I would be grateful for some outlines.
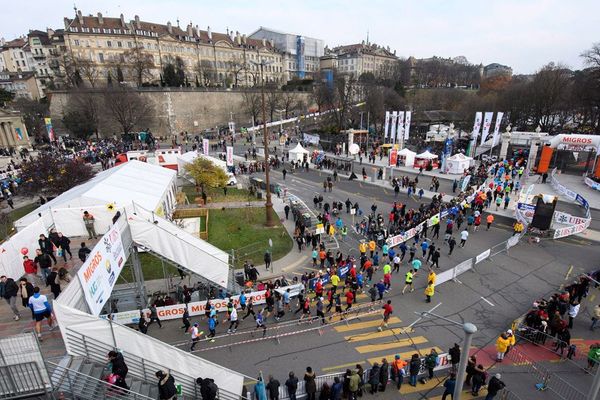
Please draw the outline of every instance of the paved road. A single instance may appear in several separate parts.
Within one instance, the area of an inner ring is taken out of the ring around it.
[[[400,294],[406,263],[401,268],[401,274],[394,276],[392,290],[385,296],[393,301],[395,319],[389,324],[393,331],[376,332],[380,317],[370,315],[343,325],[326,328],[321,332],[314,330],[297,335],[247,344],[202,351],[199,355],[254,377],[260,369],[266,373],[274,373],[281,381],[290,369],[298,373],[309,364],[320,373],[328,373],[345,369],[358,363],[367,366],[385,356],[389,359],[397,352],[407,357],[414,352],[426,353],[433,347],[445,352],[454,342],[460,342],[462,335],[461,328],[440,320],[424,320],[415,325],[413,332],[407,333],[399,328],[406,327],[418,318],[415,312],[424,311],[441,302],[435,312],[459,322],[468,321],[475,323],[480,330],[474,338],[474,346],[483,347],[493,344],[499,332],[509,327],[512,321],[527,310],[534,299],[547,295],[563,283],[570,265],[574,265],[574,273],[592,269],[600,257],[600,249],[587,241],[578,239],[568,239],[559,241],[543,241],[538,244],[523,243],[512,249],[510,255],[500,254],[477,265],[476,270],[460,276],[460,283],[448,283],[438,287],[432,303],[426,304],[422,292],[426,283],[423,274],[416,279],[415,293]],[[297,195],[311,207],[315,192],[324,194],[325,201],[344,201],[348,198],[359,203],[363,209],[369,209],[374,202],[384,215],[394,198],[393,191],[360,182],[344,180],[336,183],[332,193],[324,193],[321,185],[327,174],[317,171],[288,174],[285,181],[279,171],[273,171],[272,180],[287,186],[290,193]],[[508,238],[511,234],[509,221],[499,220],[491,230],[473,233],[464,249],[457,249],[449,258],[444,251],[440,263],[442,271]],[[358,235],[351,233],[346,241],[339,244],[345,254],[352,249],[357,254]],[[185,339],[183,335],[174,339],[171,330],[154,331],[169,342]],[[418,202],[401,194],[401,201],[407,202],[409,207],[418,207]],[[236,342],[237,338],[219,339],[211,346]],[[242,329],[253,329],[253,323],[249,318],[241,325]],[[297,269],[297,274],[313,268],[308,262]],[[352,217],[344,212],[342,216],[346,223],[351,223]],[[410,394],[422,399],[429,387],[423,392]],[[279,332],[295,330],[293,326]],[[366,301],[363,295],[359,300],[359,304]],[[303,325],[295,328],[302,330],[307,328]]]

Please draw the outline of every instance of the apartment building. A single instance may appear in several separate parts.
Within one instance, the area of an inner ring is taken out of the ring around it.
[[[38,86],[38,83],[35,75],[33,71],[15,72],[11,72],[5,71],[0,73],[0,88],[15,94],[15,98],[23,98],[31,100],[37,100],[41,98],[41,94],[42,92]]]
[[[135,66],[130,63],[131,55],[135,51],[142,53],[148,57],[148,76],[143,83],[159,85],[162,71],[167,64],[179,62],[183,67],[188,82],[192,85],[196,82],[204,86],[253,86],[260,81],[260,64],[262,64],[264,79],[268,82],[281,83],[283,75],[283,56],[274,46],[273,41],[250,38],[238,32],[216,33],[209,28],[202,30],[190,22],[185,28],[169,23],[163,24],[141,21],[138,15],[128,22],[122,13],[119,18],[105,17],[100,13],[95,16],[85,16],[77,10],[75,18],[64,18],[64,38],[67,55],[73,60],[85,61],[87,65],[91,64],[95,70],[93,78],[99,82],[106,81],[110,73],[114,78],[116,67],[120,69],[125,81],[135,82]],[[85,84],[87,77],[82,77]]]
[[[359,76],[368,72],[372,73],[376,76],[384,72],[386,68],[398,60],[394,52],[390,51],[389,47],[385,48],[376,44],[362,42],[358,44],[345,45],[336,47],[327,52],[335,55],[336,68],[338,72],[349,73]],[[329,67],[333,59],[332,57],[326,57],[322,60],[327,63]]]

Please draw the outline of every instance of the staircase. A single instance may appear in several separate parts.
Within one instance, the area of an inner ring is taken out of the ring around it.
[[[46,362],[55,395],[59,398],[70,399],[84,399],[93,400],[105,398],[147,400],[158,398],[158,387],[156,382],[151,383],[129,376],[125,380],[130,389],[126,392],[102,379],[108,372],[103,365],[90,361],[83,357],[64,356],[58,363]]]

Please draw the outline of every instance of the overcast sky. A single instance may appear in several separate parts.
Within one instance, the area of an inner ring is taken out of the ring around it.
[[[563,63],[574,69],[582,68],[579,54],[600,39],[600,0],[594,0],[479,0],[414,0],[408,1],[358,0],[245,0],[210,1],[202,0],[146,0],[142,1],[120,0],[78,0],[74,2],[85,15],[100,11],[106,16],[118,16],[121,12],[129,22],[137,13],[142,20],[165,23],[169,19],[173,24],[179,18],[182,28],[191,21],[205,30],[208,25],[215,31],[225,32],[227,28],[249,34],[260,26],[322,39],[331,47],[342,44],[356,43],[366,39],[368,30],[371,42],[395,49],[400,57],[414,56],[418,58],[435,55],[445,57],[466,56],[470,62],[488,64],[494,62],[510,65],[516,73],[532,73],[541,66],[551,61]],[[28,1],[0,0],[0,36],[9,39],[27,33],[29,29],[63,28],[63,17],[74,15],[72,0]]]

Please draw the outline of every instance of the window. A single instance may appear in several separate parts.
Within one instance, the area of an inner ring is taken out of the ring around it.
[[[80,41],[77,39],[74,40],[74,45],[77,46],[79,46],[80,45]]]
[[[121,34],[121,29],[114,29],[114,33],[119,34]]]
[[[132,42],[128,41],[130,42],[127,42],[127,46],[128,48],[132,48]]]
[[[24,58],[24,56],[23,52],[20,52],[20,58]]]
[[[82,32],[87,33],[91,32],[90,31],[90,29],[88,28],[83,27],[82,30]]]
[[[107,43],[107,47],[112,47],[112,42],[110,41],[105,42]]]
[[[121,41],[117,41],[117,47],[122,48],[123,46],[122,47],[122,42]]]
[[[18,59],[16,62],[17,67],[21,66],[20,65]]]
[[[103,28],[103,33],[108,34],[112,33],[111,32],[111,30],[106,28],[104,30]]]
[[[103,63],[104,61],[104,57],[103,53],[98,53],[98,58],[100,63]]]
[[[92,28],[92,32],[95,33],[101,33],[101,30],[98,28]]]

